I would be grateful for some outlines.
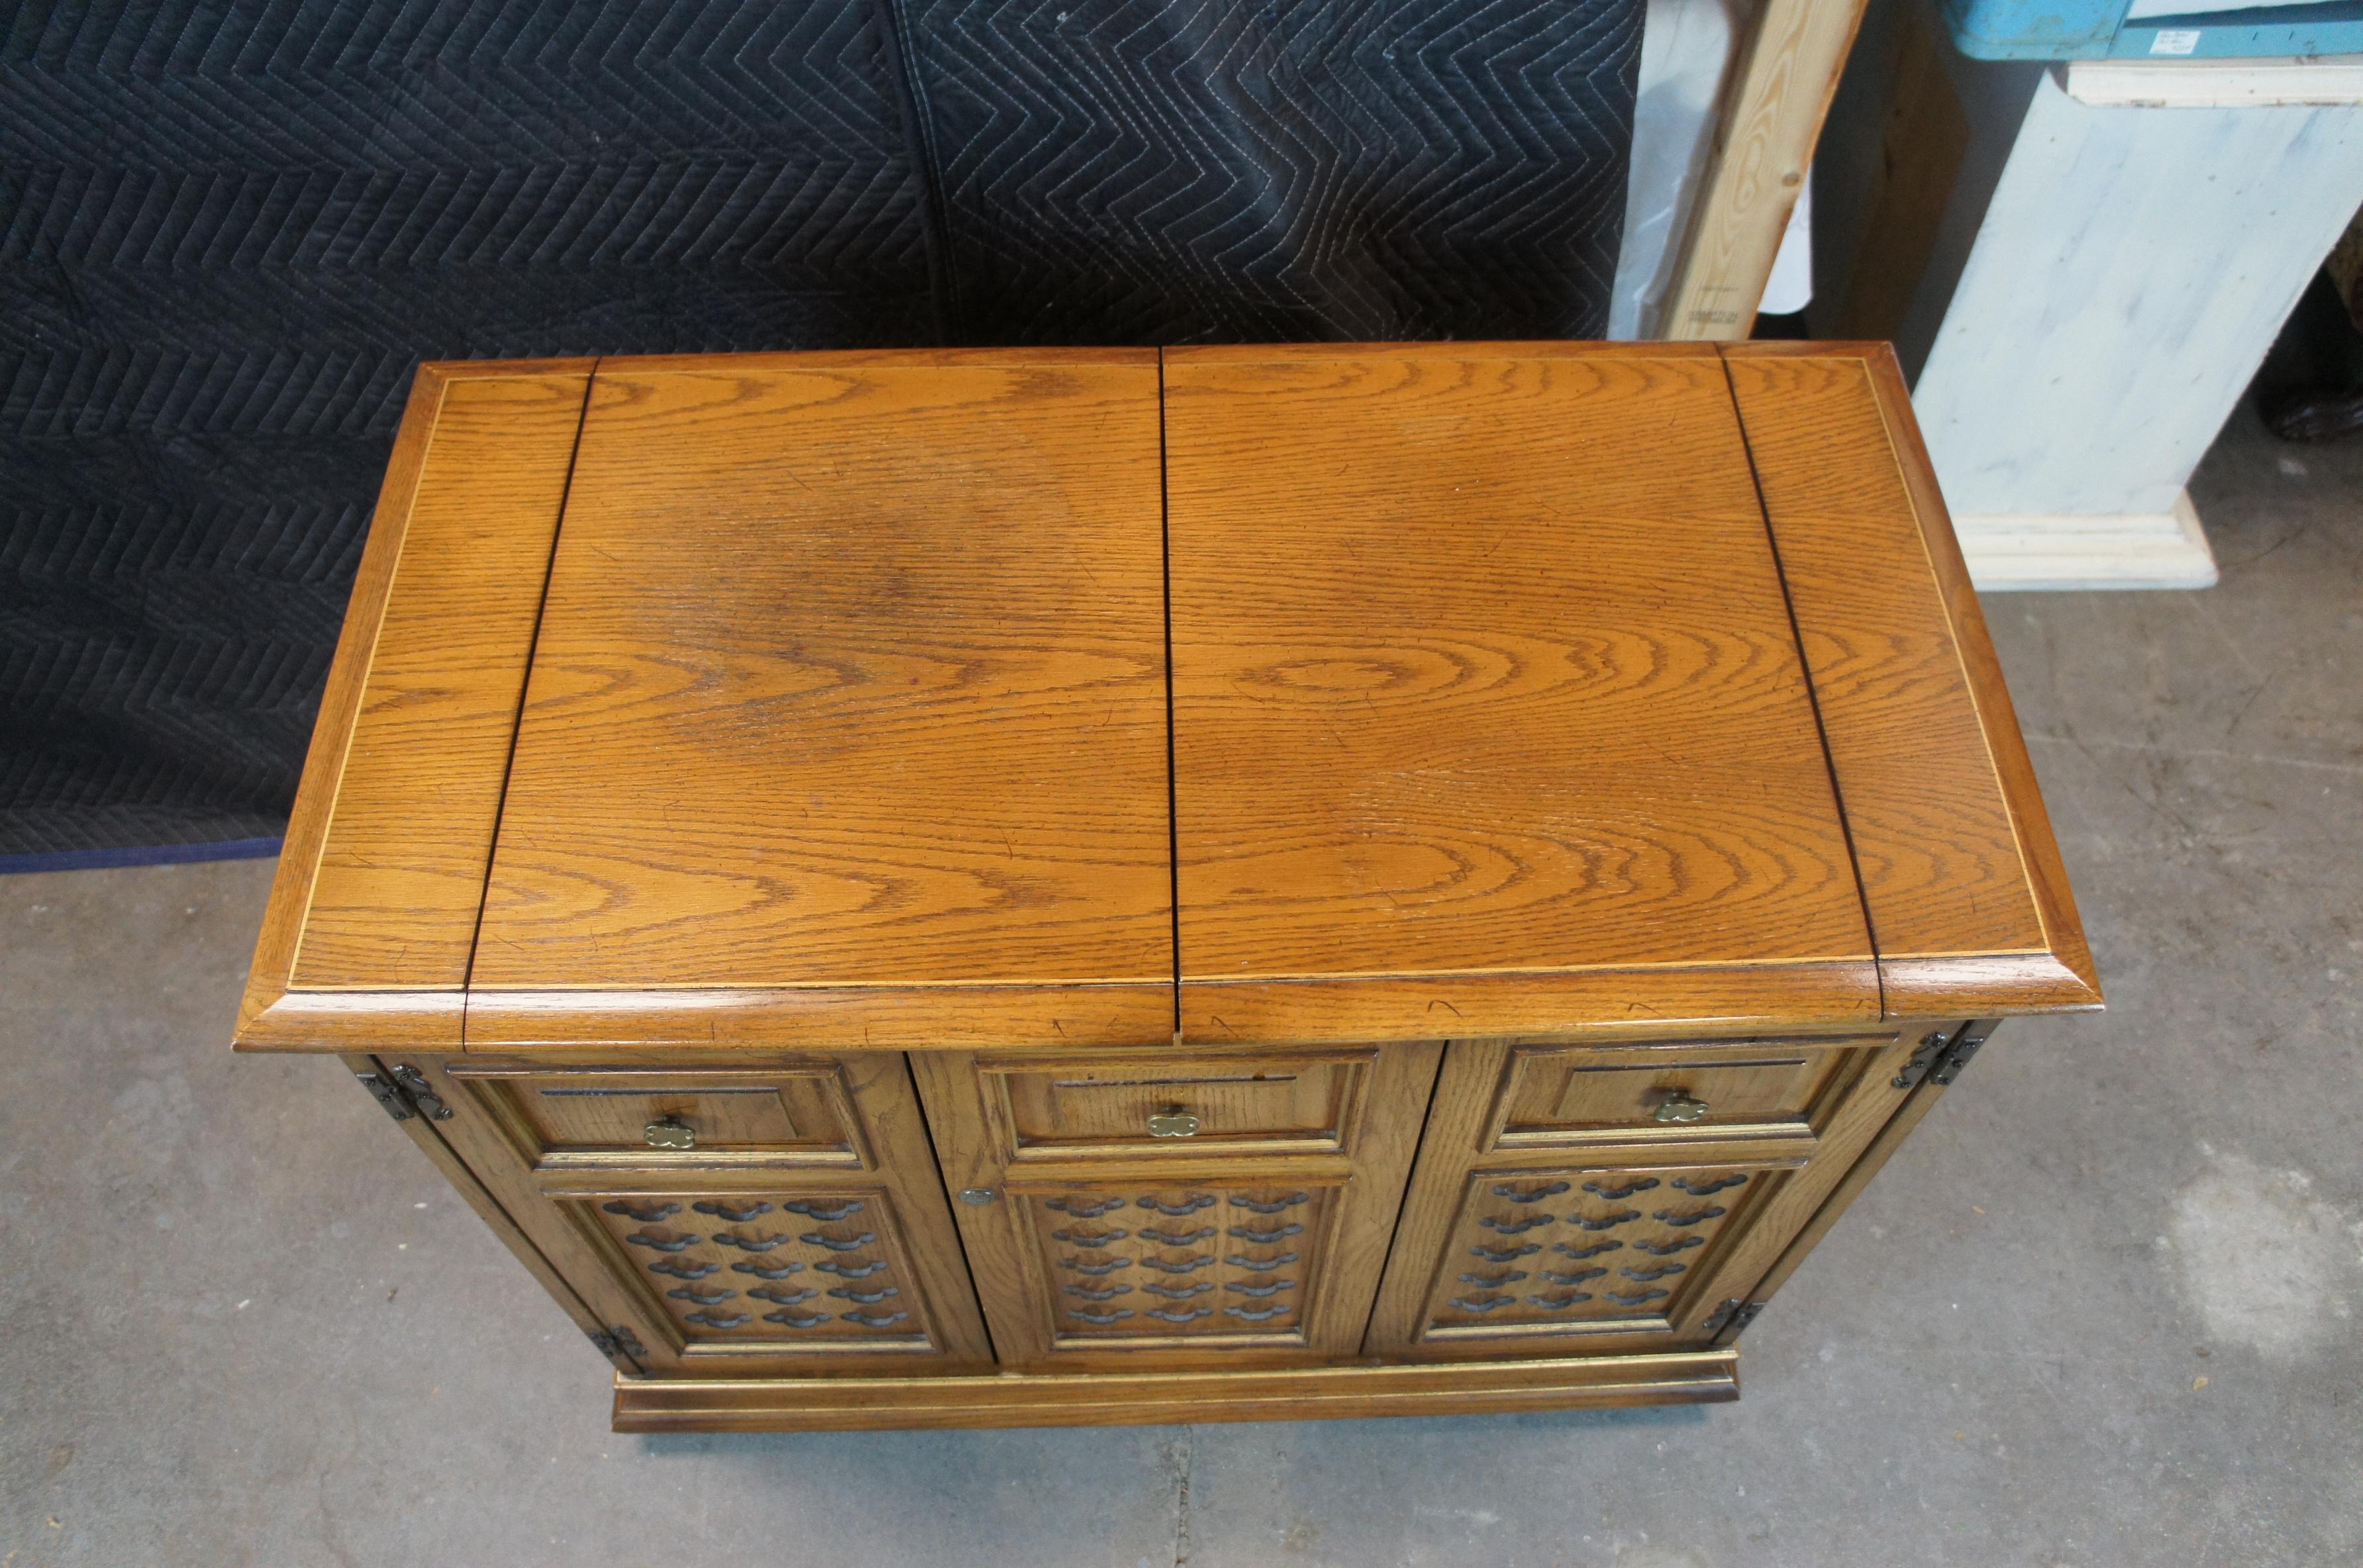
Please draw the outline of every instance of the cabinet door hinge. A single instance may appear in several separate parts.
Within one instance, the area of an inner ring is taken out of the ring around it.
[[[616,1325],[611,1332],[589,1331],[588,1338],[597,1351],[604,1356],[613,1359],[620,1355],[637,1358],[646,1355],[645,1347],[627,1325]]]
[[[2001,1021],[1996,1019],[1971,1020],[1955,1032],[1952,1044],[1929,1076],[1940,1087],[1954,1082],[1969,1061],[1986,1042]]]
[[[1727,1298],[1702,1323],[1702,1331],[1711,1338],[1733,1339],[1754,1321],[1766,1304],[1762,1301],[1744,1301],[1738,1298]]]
[[[1950,1028],[1940,1027],[1924,1035],[1906,1064],[1899,1071],[1892,1082],[1896,1088],[1911,1088],[1927,1077],[1941,1087],[1954,1083],[1968,1062],[1985,1043],[2000,1021],[1994,1019],[1976,1019]]]
[[[408,1121],[415,1115],[424,1115],[434,1121],[449,1120],[453,1114],[449,1105],[438,1095],[423,1073],[413,1065],[398,1064],[388,1066],[383,1072],[356,1072],[356,1079],[367,1089],[394,1121]]]
[[[376,1072],[360,1072],[355,1075],[357,1081],[372,1095],[393,1120],[402,1121],[411,1120],[415,1113],[408,1100],[388,1078]]]

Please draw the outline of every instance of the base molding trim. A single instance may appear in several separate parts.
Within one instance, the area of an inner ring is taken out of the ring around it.
[[[984,1373],[964,1376],[780,1378],[733,1380],[616,1377],[612,1425],[619,1432],[760,1431],[1114,1425],[1501,1412],[1732,1401],[1739,1397],[1736,1348],[1588,1358],[1356,1365],[1281,1370],[1052,1374]]]
[[[1954,517],[1954,525],[1974,584],[1981,592],[2045,590],[2185,590],[2213,587],[2218,579],[2215,562],[2189,495],[2180,491],[2170,512],[2160,514],[1972,514]]]

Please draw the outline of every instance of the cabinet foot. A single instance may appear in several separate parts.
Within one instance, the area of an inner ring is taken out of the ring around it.
[[[1728,1349],[1561,1360],[1337,1366],[1290,1370],[1141,1373],[996,1374],[931,1377],[832,1377],[732,1380],[616,1378],[614,1430],[626,1432],[823,1430],[1137,1424],[1482,1413],[1736,1400],[1739,1393],[1736,1350]]]

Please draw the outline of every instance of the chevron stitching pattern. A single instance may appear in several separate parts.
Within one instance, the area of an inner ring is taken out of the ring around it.
[[[964,329],[971,340],[1193,340],[1599,336],[1619,237],[1641,12],[1620,0],[1462,0],[1458,5],[1391,0],[911,0],[949,205]]]
[[[1016,342],[1597,335],[1618,238],[1640,0],[101,0],[14,7],[0,30],[0,855],[269,835],[283,818],[410,370],[425,358]]]

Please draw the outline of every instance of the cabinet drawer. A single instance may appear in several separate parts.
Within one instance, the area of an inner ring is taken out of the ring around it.
[[[1189,1057],[1159,1053],[1128,1056],[1095,1055],[1089,1066],[1065,1062],[1023,1062],[986,1066],[981,1074],[1005,1155],[1015,1161],[1236,1152],[1348,1153],[1363,1112],[1367,1080],[1376,1053],[1364,1050],[1252,1057]]]
[[[639,1167],[738,1165],[866,1168],[869,1162],[840,1070],[828,1064],[754,1071],[531,1068],[469,1065],[449,1069],[494,1117],[538,1169],[626,1165]]]
[[[1633,1139],[1810,1136],[1850,1077],[1848,1066],[1892,1042],[1892,1033],[1872,1036],[1730,1043],[1681,1043],[1605,1048],[1525,1045],[1514,1050],[1495,1114],[1491,1146],[1504,1148],[1568,1146]]]

